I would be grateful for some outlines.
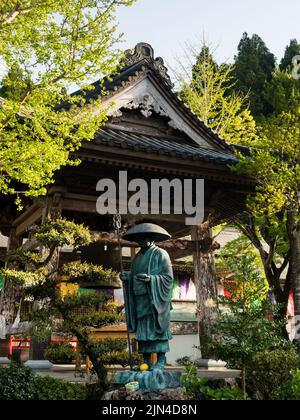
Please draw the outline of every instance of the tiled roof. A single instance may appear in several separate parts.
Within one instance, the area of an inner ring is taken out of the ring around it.
[[[112,96],[117,92],[129,84],[133,83],[135,79],[141,74],[151,73],[155,77],[156,77],[162,87],[164,86],[170,97],[181,111],[192,120],[201,131],[204,136],[224,150],[229,149],[229,145],[199,118],[196,115],[181,99],[176,92],[174,92],[170,86],[157,70],[145,59],[139,61],[134,64],[123,69],[117,74],[114,76],[97,81],[91,85],[93,89],[87,91],[85,95],[88,103],[102,96],[104,100]],[[73,93],[76,95],[82,95],[82,91],[78,91]],[[67,107],[65,103],[63,107]]]
[[[228,165],[237,163],[237,160],[233,154],[220,151],[216,151],[208,149],[195,145],[194,146],[187,144],[174,141],[174,139],[159,138],[154,136],[138,134],[121,130],[105,129],[100,129],[95,136],[95,142],[99,144],[104,144],[113,147],[125,148],[131,150],[142,151],[146,153],[154,153],[172,156],[190,160],[198,160]]]

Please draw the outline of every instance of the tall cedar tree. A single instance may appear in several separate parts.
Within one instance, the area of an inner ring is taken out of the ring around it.
[[[267,83],[272,79],[272,74],[275,70],[276,66],[276,60],[274,55],[269,50],[264,42],[259,36],[255,34],[250,38],[245,32],[238,46],[238,53],[235,57],[235,75],[237,82],[235,88],[246,95],[249,95],[249,104],[251,112],[255,116],[265,115],[273,110],[270,105],[265,99],[263,93]]]
[[[280,70],[284,71],[285,70],[291,71],[292,69],[292,61],[295,56],[300,55],[300,45],[297,40],[298,39],[292,39],[289,44],[286,48],[284,56],[281,61],[280,66]]]

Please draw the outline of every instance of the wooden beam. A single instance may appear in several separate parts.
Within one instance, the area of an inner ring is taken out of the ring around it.
[[[20,236],[27,232],[29,227],[33,225],[42,218],[42,208],[40,207],[36,204],[34,204],[13,222],[12,225],[15,230],[15,232],[16,236]]]
[[[188,240],[173,239],[163,242],[156,244],[161,248],[167,250],[176,250],[182,252],[183,256],[188,255],[192,255],[192,253],[196,251],[198,242],[198,249],[206,249],[207,245],[205,240],[197,240],[199,241],[192,240]],[[118,246],[118,239],[115,233],[110,233],[103,232],[99,233],[93,233],[93,236],[96,242],[106,244],[114,245]],[[132,243],[121,239],[121,246],[129,248],[136,248],[139,246],[135,243]]]

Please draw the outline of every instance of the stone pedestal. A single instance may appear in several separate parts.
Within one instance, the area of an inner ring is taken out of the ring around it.
[[[53,365],[52,363],[47,360],[29,360],[23,365],[37,371],[49,371],[52,369]]]
[[[177,388],[175,389],[166,389],[159,391],[142,391],[142,390],[132,393],[128,393],[124,390],[121,389],[112,391],[105,393],[102,399],[107,401],[134,400],[152,401],[155,400],[176,401],[189,400],[185,388]]]
[[[226,362],[218,361],[211,359],[197,359],[196,364],[199,369],[204,369],[210,371],[219,371],[217,370],[223,371],[226,367]]]
[[[166,389],[174,389],[182,387],[181,380],[181,372],[170,372],[163,370],[155,369],[152,371],[140,372],[133,371],[129,371],[117,372],[114,379],[114,383],[121,385],[125,385],[131,382],[139,382],[139,390],[154,391],[158,391]]]
[[[0,365],[3,366],[8,366],[10,363],[10,361],[8,357],[0,357]]]

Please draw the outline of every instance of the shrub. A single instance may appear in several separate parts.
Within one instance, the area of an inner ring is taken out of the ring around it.
[[[185,367],[185,372],[182,376],[183,383],[186,388],[189,399],[194,400],[241,400],[248,399],[248,397],[245,398],[241,389],[236,387],[234,388],[225,387],[215,388],[208,386],[208,380],[205,378],[201,378],[197,376],[197,369],[195,365],[190,365]]]
[[[291,372],[291,379],[283,384],[280,389],[275,391],[273,394],[272,399],[277,400],[300,400],[300,370],[296,369]]]
[[[82,400],[86,399],[86,391],[84,387],[78,384],[74,384],[48,377],[38,377],[30,368],[20,367],[12,364],[7,368],[0,367],[0,400]]]
[[[49,377],[35,377],[35,399],[38,400],[86,400],[86,391],[84,386],[79,384],[72,384],[65,381],[59,380]]]
[[[32,370],[28,368],[22,368],[12,363],[8,368],[0,367],[0,400],[33,400],[35,396],[35,376]]]
[[[51,343],[45,351],[45,357],[48,359],[53,363],[70,363],[74,360],[76,356],[76,352],[73,346],[68,343],[61,343],[57,342],[59,343]]]
[[[126,350],[122,352],[113,352],[106,354],[100,355],[99,358],[103,364],[107,366],[112,365],[120,365],[125,368],[129,366],[130,364],[129,358],[129,354]],[[141,354],[133,352],[135,353],[132,353],[132,364],[135,365],[139,365],[143,363],[143,358]]]
[[[291,378],[291,371],[295,369],[299,366],[299,356],[294,348],[290,348],[289,350],[285,350],[279,349],[271,351],[267,350],[256,354],[253,358],[247,369],[247,374],[248,380],[247,385],[250,391],[260,399],[271,400],[275,391],[281,388],[282,384],[288,382]]]

